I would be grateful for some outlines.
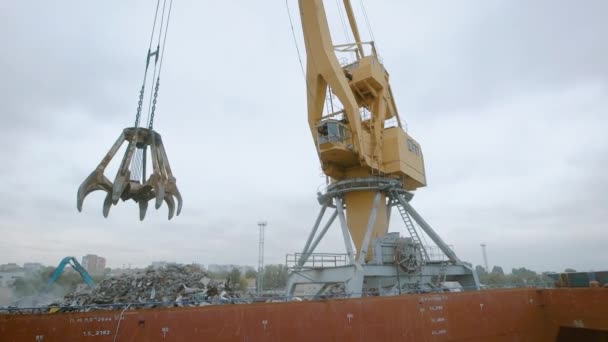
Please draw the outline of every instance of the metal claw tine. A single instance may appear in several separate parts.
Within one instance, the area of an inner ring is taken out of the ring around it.
[[[165,181],[162,167],[157,148],[156,137],[157,139],[157,133],[151,130],[151,145],[150,152],[152,159],[153,170],[153,174],[154,180],[151,179],[151,184],[155,190],[156,195],[155,208],[159,209],[162,204],[165,194]]]
[[[98,166],[97,169],[102,171],[103,172],[109,163],[113,158],[124,142],[126,137],[125,134],[124,129],[123,131],[112,147],[110,149],[106,155],[102,160]]]
[[[158,172],[155,171],[149,178],[147,182],[145,183],[149,184],[152,188],[153,189],[152,193],[154,197],[151,197],[158,199],[158,194],[161,190],[164,194],[164,186],[161,178]],[[155,203],[155,208],[157,209],[161,206],[156,206],[157,203]],[[162,205],[162,200],[161,203]]]
[[[140,217],[140,221],[143,221],[145,217],[148,206],[148,202],[145,200],[141,200],[139,201]]]
[[[133,157],[136,146],[137,140],[137,129],[130,141],[126,154],[124,156],[115,179],[113,187],[112,198],[113,204],[117,203],[130,180],[130,172],[129,168]]]
[[[176,178],[171,176],[167,182],[166,183],[166,194],[169,194],[176,197],[178,204],[177,213],[177,217],[180,214],[182,206],[182,199],[181,194],[178,189],[176,185]]]
[[[158,209],[161,207],[163,200],[165,197],[166,192],[165,191],[165,187],[163,182],[159,180],[158,185],[156,191],[155,208]]]
[[[130,176],[130,171],[126,171],[128,172],[124,175],[117,175],[114,182],[112,194],[112,202],[113,204],[117,204],[121,196],[129,182]]]
[[[162,156],[159,152],[158,145],[155,149],[155,152],[157,155],[159,163],[159,173],[160,177],[157,190],[156,197],[156,209],[159,209],[162,204],[163,199],[167,192],[167,179],[164,167],[164,162]]]
[[[170,165],[167,156],[162,140],[161,140],[158,148],[163,161],[165,171],[167,175],[167,178],[171,179],[171,177],[173,177]]]
[[[112,188],[112,183],[98,170],[94,170],[80,186],[77,193],[77,209],[81,213],[84,200],[87,195],[92,192],[98,190],[102,190],[108,192],[110,192]]]
[[[176,198],[178,203],[176,215],[179,216],[181,212],[182,206],[182,199],[181,194],[177,188],[175,188],[173,194]]]
[[[81,212],[85,197],[90,193],[97,190],[110,191],[112,190],[112,183],[105,177],[104,173],[105,169],[123,143],[125,138],[125,133],[123,131],[110,149],[106,154],[94,171],[90,174],[80,186],[77,193],[77,208],[79,212]]]
[[[112,196],[111,192],[108,192],[104,201],[103,206],[103,215],[106,219],[108,217],[110,209],[112,205]]]
[[[170,221],[173,217],[175,212],[175,203],[172,196],[169,194],[167,194],[164,198],[164,199],[167,204],[169,212],[168,213],[168,218]]]

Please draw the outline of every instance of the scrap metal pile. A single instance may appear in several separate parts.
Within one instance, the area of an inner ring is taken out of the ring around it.
[[[130,304],[135,307],[201,306],[206,305],[244,302],[237,294],[232,293],[228,283],[222,283],[211,280],[205,272],[195,265],[168,265],[157,269],[151,267],[134,273],[128,273],[104,279],[96,285],[94,289],[84,292],[77,292],[66,295],[57,305],[61,307],[104,307],[113,308],[115,304]]]

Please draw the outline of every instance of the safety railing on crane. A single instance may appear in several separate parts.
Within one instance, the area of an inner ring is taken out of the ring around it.
[[[360,45],[363,49],[365,55],[374,55],[379,62],[383,65],[383,61],[381,57],[377,52],[373,41],[365,41],[367,42],[353,43],[349,43],[334,45],[334,50],[336,54],[340,54],[339,61],[341,66],[345,67],[349,65],[354,64],[358,61],[357,56],[357,51]]]
[[[326,268],[344,266],[349,264],[348,254],[326,253],[312,253],[305,255],[304,253],[286,254],[286,264],[289,270],[297,269],[303,269]],[[301,265],[299,264],[303,257],[308,256],[306,262]]]

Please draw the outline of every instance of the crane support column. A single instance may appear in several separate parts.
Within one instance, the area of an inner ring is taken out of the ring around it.
[[[414,195],[403,190],[399,180],[377,177],[368,177],[345,180],[331,183],[324,192],[319,194],[319,203],[323,203],[303,252],[291,259],[288,255],[288,267],[292,271],[288,280],[287,295],[295,295],[298,284],[321,284],[320,294],[336,286],[343,289],[344,296],[353,297],[369,294],[389,294],[437,290],[443,291],[445,281],[458,282],[466,290],[478,288],[479,283],[472,269],[460,261],[449,247],[408,203]],[[345,215],[343,198],[356,194],[373,194],[371,209],[362,213],[362,219],[357,219],[357,224],[364,220],[367,224],[356,257],[351,240],[357,242],[350,218],[347,214],[353,207],[347,207]],[[422,230],[419,233],[410,221],[404,221],[410,237],[401,237],[398,232],[374,235],[378,218],[387,219],[386,211],[382,212],[383,207],[397,206],[402,215],[409,213]],[[340,221],[340,228],[346,250],[346,254],[313,253],[337,216]],[[444,254],[428,258],[427,247],[418,236],[425,232]],[[323,215],[333,208],[335,209],[323,228],[317,233]],[[329,203],[335,203],[335,207]]]

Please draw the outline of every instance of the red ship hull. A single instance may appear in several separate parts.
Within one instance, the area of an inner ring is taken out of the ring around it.
[[[594,288],[532,289],[528,288],[455,293],[413,294],[400,296],[280,303],[243,304],[181,308],[165,308],[118,311],[94,311],[86,313],[23,314],[0,315],[0,341],[180,341],[557,341],[606,341],[608,337],[608,288]]]

